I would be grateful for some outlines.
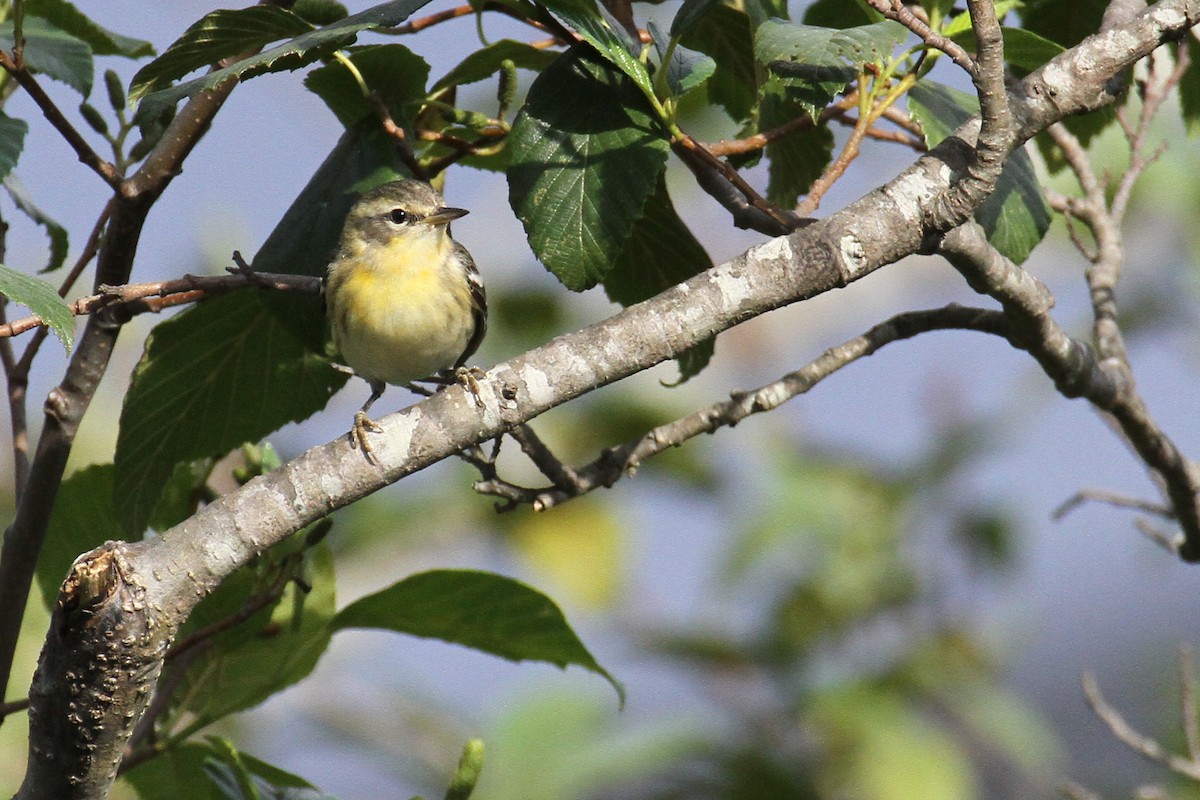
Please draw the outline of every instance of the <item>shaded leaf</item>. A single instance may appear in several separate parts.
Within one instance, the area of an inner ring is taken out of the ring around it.
[[[0,111],[0,178],[6,178],[15,166],[23,149],[24,140],[28,130],[28,123],[23,120],[11,117]]]
[[[756,98],[757,77],[749,19],[744,12],[725,5],[717,5],[688,29],[681,41],[686,46],[710,56],[715,61],[715,71],[707,83],[707,92],[711,101],[722,106],[733,120],[740,122],[749,117]]]
[[[548,662],[565,669],[568,665],[579,665],[605,678],[624,700],[624,690],[616,680],[598,664],[579,639],[555,603],[543,594],[520,582],[497,574],[468,570],[435,570],[411,576],[383,590],[354,602],[336,615],[334,630],[350,628],[377,628],[455,643],[515,661],[535,660]]]
[[[1027,153],[1022,149],[1013,153],[1006,162],[993,193],[977,210],[975,218],[985,230],[991,244],[1015,263],[1022,264],[1048,230],[1051,217],[1032,163]],[[927,146],[933,147],[978,111],[977,97],[925,79],[912,88],[908,96],[909,111],[921,125]]]
[[[1178,85],[1182,114],[1189,136],[1195,136],[1200,133],[1200,43],[1194,35],[1185,37],[1190,58],[1190,65],[1186,74]]]
[[[802,21],[807,25],[841,29],[852,28],[879,22],[884,18],[863,0],[816,0],[805,11]],[[946,0],[952,4],[953,0]]]
[[[673,38],[682,36],[709,13],[720,0],[684,0],[672,21],[668,34]]]
[[[1077,44],[1085,38],[1099,30],[1104,11],[1110,0],[1077,0],[1067,3],[1056,0],[1026,0],[1021,12],[1023,28],[1068,48]]]
[[[25,0],[24,6],[26,15],[41,17],[65,32],[86,43],[95,55],[110,55],[137,58],[153,55],[155,51],[150,42],[117,34],[102,27],[82,13],[73,5],[65,0]]]
[[[426,4],[429,0],[392,0],[345,18],[331,25],[302,34],[286,42],[195,79],[148,94],[141,101],[138,112],[140,118],[153,118],[182,99],[216,86],[231,78],[245,78],[276,71],[293,70],[319,59],[333,50],[351,43],[359,31],[372,27],[397,25]]]
[[[668,146],[633,82],[598,57],[590,46],[578,44],[545,70],[534,83],[510,133],[511,160],[508,171],[510,203],[524,225],[532,249],[550,271],[569,288],[578,292],[602,281],[621,251],[664,167]]]
[[[711,267],[711,258],[676,212],[666,187],[665,178],[660,175],[653,195],[644,207],[642,216],[635,221],[623,251],[604,280],[605,293],[612,299],[625,307],[645,300]],[[715,337],[690,349],[678,357],[681,382],[700,372],[711,358],[714,348]]]
[[[332,800],[303,779],[243,752],[235,751],[236,759],[230,758],[231,744],[214,736],[202,741],[189,741],[172,746],[130,770],[124,777],[135,789],[140,800],[209,800],[226,795],[217,794],[224,789],[214,784],[209,777],[213,772],[224,775],[223,770],[233,770],[230,764],[236,762],[237,768],[252,781],[262,800]]]
[[[1065,50],[1061,45],[1044,38],[1033,32],[1018,28],[1001,27],[1004,46],[1005,62],[1016,69],[1015,74],[1023,75],[1041,67],[1047,62]],[[968,29],[955,35],[950,38],[970,52],[974,52],[976,48],[976,39],[973,29]]]
[[[426,62],[403,45],[391,44],[352,48],[347,55],[358,70],[368,88],[377,94],[397,124],[403,127],[411,134],[408,106],[414,100],[424,96],[429,67]],[[374,109],[364,96],[355,78],[344,64],[339,60],[312,71],[305,79],[304,85],[321,98],[344,126],[350,127],[364,118],[376,119]]]
[[[42,549],[37,562],[36,577],[44,605],[48,609],[53,609],[62,583],[71,565],[78,556],[99,546],[109,540],[119,540],[125,537],[114,510],[112,499],[112,464],[89,466],[70,475],[61,484],[49,521]]]
[[[800,195],[807,193],[813,182],[821,175],[832,158],[834,137],[828,125],[816,125],[791,133],[770,143],[765,150],[768,160],[768,183],[767,198],[778,206],[789,208],[795,206]],[[794,119],[807,111],[806,105],[797,100],[778,79],[771,78],[763,87],[759,110],[758,127],[760,132],[774,129]]]
[[[273,5],[253,5],[244,8],[216,10],[206,15],[188,28],[161,56],[142,67],[133,77],[128,95],[131,102],[135,102],[147,94],[164,88],[174,81],[193,71],[262,47],[272,42],[313,31],[312,25],[286,9]]]
[[[32,70],[64,83],[86,97],[90,94],[93,77],[93,65],[92,50],[87,43],[57,27],[41,17],[28,16],[24,19],[23,32],[25,40],[24,61]],[[9,21],[0,22],[0,49],[11,52],[14,46],[13,22]]]
[[[210,299],[158,325],[151,333],[123,404],[116,449],[114,490],[118,514],[127,532],[134,535],[144,529],[163,492],[164,485],[179,463],[223,454],[247,441],[256,441],[289,422],[302,420],[321,408],[347,378],[285,327],[254,293],[245,291]]]
[[[648,96],[653,95],[652,81],[646,68],[639,58],[640,43],[632,40],[622,26],[608,21],[593,0],[549,0],[543,4],[594,47],[600,54],[628,76]]]
[[[667,87],[673,97],[680,98],[699,86],[711,77],[715,70],[715,61],[707,55],[692,51],[678,44],[670,51],[670,58],[664,65],[663,60],[667,54],[667,36],[651,21],[647,23],[661,63],[658,69],[666,69]]]
[[[49,283],[0,265],[0,293],[13,302],[24,306],[46,323],[68,352],[73,348],[75,321],[70,308]]]
[[[304,552],[304,580],[309,590],[303,590],[294,582],[288,582],[281,599],[236,625],[215,635],[201,654],[188,664],[175,696],[180,708],[188,713],[187,724],[194,730],[234,712],[253,706],[308,675],[329,643],[336,604],[332,554],[324,541]],[[228,618],[254,596],[260,595],[275,578],[275,569],[289,569],[281,560],[284,555],[300,551],[305,537],[302,531],[264,554],[259,560],[272,569],[242,568],[196,608],[195,617],[181,633],[181,641],[191,632]]]
[[[67,230],[55,220],[51,218],[35,205],[25,188],[15,176],[10,174],[2,180],[4,187],[18,209],[38,225],[44,228],[50,241],[50,252],[46,267],[42,271],[43,273],[58,269],[65,261],[68,252],[69,242]],[[0,118],[0,137],[3,136],[3,120]]]
[[[557,58],[556,53],[533,47],[527,43],[509,39],[502,39],[473,52],[434,84],[433,89],[437,90],[457,85],[464,85],[483,80],[498,72],[503,61],[510,60],[519,68],[540,72]]]

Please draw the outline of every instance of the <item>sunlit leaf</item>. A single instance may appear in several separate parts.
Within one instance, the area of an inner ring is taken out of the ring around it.
[[[0,265],[0,294],[13,302],[24,306],[46,323],[68,352],[73,346],[75,320],[70,308],[49,283]]]
[[[66,84],[86,97],[90,94],[93,78],[93,65],[92,50],[87,43],[57,27],[41,17],[26,16],[24,20],[23,33],[25,40],[24,58],[27,65],[34,71]],[[10,53],[14,46],[13,22],[9,21],[0,22],[0,48]]]

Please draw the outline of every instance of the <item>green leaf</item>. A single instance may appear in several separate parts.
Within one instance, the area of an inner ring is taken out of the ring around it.
[[[852,28],[879,22],[884,17],[862,0],[851,2],[844,0],[816,0],[805,11],[802,21],[807,25],[841,29]]]
[[[510,60],[519,68],[540,72],[557,58],[556,53],[533,47],[527,43],[509,39],[502,39],[473,52],[433,85],[434,92],[452,86],[468,84],[483,80],[498,72],[503,61]]]
[[[973,30],[970,13],[964,10],[945,24],[941,32],[945,37],[952,37],[967,31]],[[1024,4],[1023,0],[1001,0],[995,2],[993,8],[997,19],[1002,20],[1009,11],[1022,8]],[[952,8],[953,4],[949,2],[946,14]]]
[[[748,118],[755,102],[758,77],[753,54],[753,46],[749,19],[744,12],[722,4],[714,7],[703,17],[689,28],[681,40],[681,44],[712,57],[717,67],[707,84],[707,92],[711,101],[722,106],[733,120],[739,122]]]
[[[424,96],[429,67],[425,61],[403,45],[391,44],[352,48],[348,53],[349,59],[358,70],[368,88],[376,92],[396,122],[411,133],[411,123],[408,105]],[[375,119],[375,111],[364,95],[350,71],[339,59],[310,73],[305,79],[305,86],[321,98],[344,126],[350,127],[363,118]]]
[[[397,25],[430,0],[391,0],[345,18],[331,25],[302,34],[279,45],[198,78],[148,94],[142,98],[138,112],[140,118],[153,118],[182,99],[212,88],[231,78],[245,78],[268,73],[296,69],[323,57],[333,50],[351,43],[359,31],[372,27]]]
[[[33,70],[66,84],[86,97],[90,94],[93,77],[92,49],[86,43],[39,17],[28,16],[24,19],[23,32],[25,40],[25,62]],[[11,52],[14,45],[13,24],[10,20],[0,23],[0,49]]]
[[[134,76],[129,91],[129,100],[134,102],[151,92],[163,89],[173,81],[195,70],[207,67],[227,58],[232,58],[248,51],[257,50],[272,42],[300,35],[313,30],[312,25],[284,8],[272,5],[254,5],[245,8],[216,10],[206,15],[187,29],[161,56],[142,67]]]
[[[72,349],[75,325],[74,317],[69,306],[49,283],[0,265],[0,294],[6,297],[13,302],[24,306],[46,323],[68,352]]]
[[[135,789],[140,800],[215,800],[217,790],[209,778],[210,765],[229,767],[234,759],[230,758],[231,744],[214,736],[202,741],[189,741],[175,745],[136,766],[123,776]],[[262,800],[332,800],[303,779],[243,752],[235,751],[238,767],[251,778]]]
[[[622,71],[648,96],[653,96],[654,92],[651,79],[646,67],[639,58],[640,44],[630,39],[626,31],[618,24],[610,24],[593,0],[548,0],[544,4],[547,8],[590,43],[599,53]]]
[[[643,214],[634,224],[624,250],[603,283],[608,298],[626,307],[647,299],[712,267],[711,258],[676,212],[666,186],[665,177],[660,175],[654,194],[644,207]],[[678,356],[682,382],[695,375],[705,367],[713,354],[715,339],[710,339]]]
[[[187,712],[187,726],[194,730],[237,711],[251,707],[307,676],[329,644],[336,605],[333,559],[326,541],[303,551],[303,578],[309,590],[302,590],[295,581],[288,582],[281,599],[238,624],[213,636],[202,653],[184,667],[186,671],[175,694],[180,709]],[[255,596],[261,596],[276,579],[279,570],[287,570],[292,562],[283,559],[286,554],[295,558],[305,543],[302,531],[259,557],[260,564],[241,568],[198,606],[187,626],[180,633],[179,641],[185,641],[188,634],[229,618]]]
[[[579,44],[561,56],[536,79],[513,126],[508,147],[512,152],[508,174],[511,206],[523,223],[533,250],[551,272],[571,290],[581,291],[604,279],[621,250],[665,166],[668,145],[653,116],[645,109],[645,100],[625,75],[611,68],[588,46]]]
[[[1046,233],[1051,217],[1032,163],[1024,149],[1015,152],[1009,157],[997,182],[995,191],[976,212],[975,218],[985,230],[992,245],[1016,264],[1022,264]],[[922,127],[927,145],[932,148],[978,111],[978,102],[975,96],[926,80],[913,87],[908,96],[909,111]]]
[[[1187,72],[1179,84],[1179,94],[1182,114],[1189,137],[1200,134],[1200,43],[1194,35],[1186,36],[1190,64]]]
[[[1023,28],[1068,48],[1073,46],[1098,31],[1109,0],[1074,0],[1068,3],[1057,0],[1027,0],[1021,12]]]
[[[954,0],[922,0],[922,5],[927,11],[930,21],[932,27],[936,30],[940,28],[942,23],[953,10],[954,6]]]
[[[112,464],[89,466],[72,474],[62,482],[49,521],[42,549],[37,562],[36,578],[46,609],[54,609],[60,587],[71,565],[79,555],[101,545],[106,541],[124,539],[124,533],[117,519],[112,502]]]
[[[23,185],[13,174],[4,177],[3,186],[18,209],[34,222],[45,229],[50,241],[50,252],[46,267],[40,271],[44,273],[58,269],[65,261],[68,252],[69,242],[68,234],[65,228],[55,220],[49,217],[36,206]],[[3,119],[0,113],[0,137],[3,137]]]
[[[1047,62],[1064,51],[1063,47],[1030,31],[1018,28],[1002,27],[1005,61],[1011,66],[1017,68],[1014,72],[1019,75],[1023,75],[1041,67]],[[949,37],[965,49],[972,52],[976,49],[976,39],[972,28]]]
[[[257,271],[323,276],[337,244],[348,211],[359,194],[383,183],[408,176],[407,170],[401,162],[393,142],[373,116],[359,121],[348,129],[285,213],[253,259],[252,266]],[[312,351],[324,353],[327,340],[324,308],[320,297],[268,292],[261,300],[288,332]],[[314,406],[309,413],[322,407]]]
[[[713,75],[716,65],[712,58],[704,54],[692,51],[677,43],[671,51],[671,58],[664,65],[663,60],[666,56],[668,38],[651,20],[647,24],[659,56],[660,65],[658,69],[666,69],[666,80],[671,96],[679,99],[701,85]]]
[[[769,162],[767,198],[781,207],[789,208],[795,206],[800,195],[806,193],[816,179],[822,174],[832,157],[834,139],[832,131],[826,125],[814,125],[807,129],[794,132],[769,144],[765,151]],[[758,121],[758,132],[770,130],[789,122],[808,110],[803,103],[797,100],[778,79],[772,78],[763,86]]]
[[[133,59],[153,55],[155,51],[150,42],[117,34],[102,27],[79,11],[75,6],[65,0],[25,0],[24,6],[26,15],[39,17],[87,44],[95,55],[108,56],[121,56]]]
[[[516,580],[492,573],[469,570],[434,570],[414,575],[353,603],[337,613],[333,629],[372,628],[395,631],[425,638],[434,638],[479,650],[513,661],[535,660],[549,662],[561,668],[577,665],[604,677],[624,701],[624,688],[598,664],[579,639],[556,604],[542,593]]]
[[[690,29],[707,15],[721,0],[684,0],[672,21],[668,34],[673,38],[681,37]]]
[[[768,20],[759,27],[755,35],[755,55],[758,61],[784,80],[814,118],[820,109],[855,79],[864,64],[881,64],[908,35],[907,29],[895,22],[886,21],[848,29],[836,29],[793,24],[776,20]]]
[[[115,499],[119,517],[129,534],[142,532],[162,494],[163,487],[179,463],[224,454],[247,441],[256,441],[289,422],[302,420],[321,408],[347,378],[287,329],[253,292],[243,291],[206,301],[158,325],[151,334],[122,407],[115,457]]]
[[[28,123],[23,120],[10,117],[0,111],[0,179],[6,178],[15,166],[23,149],[24,139],[28,131]]]

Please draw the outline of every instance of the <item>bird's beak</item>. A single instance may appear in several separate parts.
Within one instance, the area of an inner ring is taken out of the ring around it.
[[[427,224],[436,225],[444,225],[469,213],[466,209],[447,207],[442,207],[425,217],[423,221]]]

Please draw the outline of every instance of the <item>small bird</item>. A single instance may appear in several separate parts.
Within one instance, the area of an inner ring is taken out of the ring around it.
[[[409,179],[384,184],[364,194],[350,209],[342,233],[338,250],[328,268],[325,291],[327,312],[334,343],[345,364],[370,383],[372,393],[356,416],[350,433],[352,446],[361,448],[368,461],[377,464],[366,433],[380,429],[368,416],[368,411],[389,384],[402,385],[454,368],[462,381],[463,364],[476,350],[485,334],[487,318],[486,293],[471,255],[450,236],[449,223],[467,214],[467,210],[445,206],[442,195],[426,182]]]

